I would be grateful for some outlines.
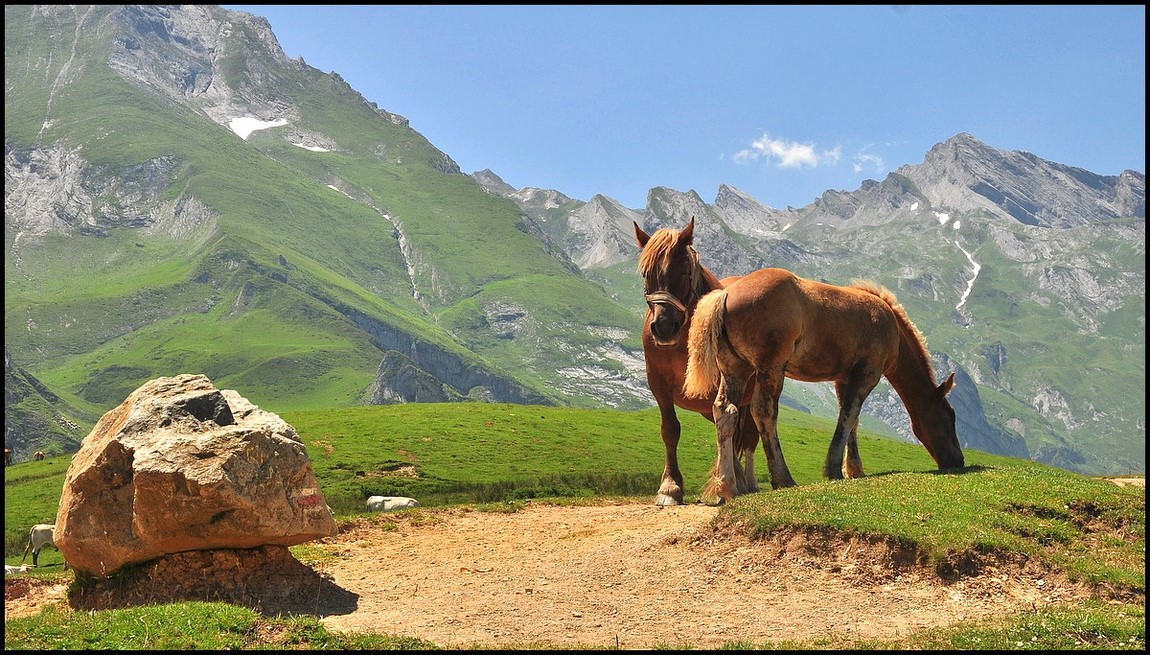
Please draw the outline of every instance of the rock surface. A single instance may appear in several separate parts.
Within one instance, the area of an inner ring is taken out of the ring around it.
[[[290,546],[336,534],[336,524],[319,487],[307,451],[293,428],[274,414],[259,409],[232,390],[219,390],[203,375],[183,375],[151,380],[132,393],[121,405],[105,414],[85,439],[66,473],[56,521],[56,545],[76,570],[104,577],[130,564],[146,562],[165,555],[196,550],[256,548],[269,545]]]

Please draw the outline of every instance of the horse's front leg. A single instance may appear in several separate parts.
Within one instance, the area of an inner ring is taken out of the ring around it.
[[[857,442],[857,428],[863,405],[867,397],[879,381],[881,374],[862,376],[858,379],[846,382],[836,382],[835,386],[839,401],[840,410],[834,434],[824,463],[823,474],[824,478],[834,480],[846,478],[850,479],[864,477],[862,464]]]
[[[857,428],[858,418],[857,413],[853,419],[848,415],[840,415],[832,441],[825,460],[823,474],[826,479],[832,480],[861,478],[865,476],[857,441]],[[840,445],[845,441],[845,447]],[[845,460],[843,457],[845,449]]]
[[[683,479],[677,460],[677,447],[681,434],[681,426],[671,400],[665,402],[659,401],[661,420],[660,431],[665,450],[665,464],[655,502],[659,506],[668,506],[684,504]]]

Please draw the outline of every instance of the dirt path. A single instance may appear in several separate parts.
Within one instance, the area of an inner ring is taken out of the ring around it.
[[[322,542],[321,549],[335,554],[310,569],[286,554],[291,566],[273,565],[289,575],[310,580],[288,608],[308,607],[331,630],[411,636],[445,647],[543,645],[607,648],[718,647],[728,644],[818,640],[832,648],[838,639],[893,639],[918,630],[1085,598],[1090,592],[1058,575],[1016,565],[986,565],[978,574],[946,582],[914,562],[914,554],[882,542],[813,540],[801,534],[783,534],[752,542],[732,528],[713,526],[718,509],[702,505],[660,508],[650,504],[610,504],[591,506],[530,505],[516,513],[496,513],[465,509],[406,511],[363,519]],[[5,580],[5,618],[36,613],[50,604],[64,605],[65,585],[19,575]],[[276,589],[281,587],[265,562],[252,569]],[[273,594],[264,593],[260,600],[266,610]],[[174,590],[189,586],[186,581],[173,581]]]
[[[335,584],[359,596],[355,611],[322,619],[331,630],[376,631],[422,638],[444,646],[539,644],[634,648],[681,645],[712,649],[727,643],[819,639],[837,636],[853,638],[893,638],[920,629],[1067,600],[1087,593],[1055,577],[1022,571],[988,570],[978,577],[945,584],[930,572],[918,569],[884,545],[843,542],[837,556],[812,554],[821,547],[798,537],[757,542],[715,531],[710,525],[718,509],[701,505],[661,508],[650,505],[611,505],[587,507],[532,506],[513,514],[455,511],[428,525],[399,520],[397,531],[383,531],[377,526],[362,526],[340,535],[337,561],[317,567],[333,576]]]

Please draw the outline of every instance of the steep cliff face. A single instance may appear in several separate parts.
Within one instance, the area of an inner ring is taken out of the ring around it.
[[[5,214],[9,225],[15,230],[10,253],[19,258],[22,246],[41,242],[49,234],[72,236],[107,236],[113,229],[137,228],[148,234],[183,240],[205,240],[216,232],[216,213],[191,194],[172,199],[167,195],[179,164],[173,157],[156,157],[118,171],[101,170],[90,165],[79,149],[68,149],[60,145],[48,145],[38,148],[20,149],[6,143],[5,162]]]
[[[358,312],[348,311],[348,316],[375,340],[385,352],[401,354],[401,358],[388,354],[382,362],[369,394],[378,401],[389,402],[401,401],[416,402],[419,397],[428,402],[466,397],[524,404],[554,404],[554,401],[526,388],[509,377],[500,376],[441,348],[417,339],[410,334],[372,317]],[[414,375],[406,364],[416,365],[426,375]]]
[[[109,21],[116,28],[107,62],[111,69],[131,83],[159,91],[176,102],[195,106],[226,129],[235,117],[245,116],[268,122],[279,121],[297,122],[300,117],[291,98],[276,93],[288,80],[283,70],[300,70],[303,63],[286,58],[266,18],[240,12],[231,12],[212,5],[171,6],[149,5],[119,5]]]

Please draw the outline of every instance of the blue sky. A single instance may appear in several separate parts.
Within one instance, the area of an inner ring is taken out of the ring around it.
[[[771,207],[806,206],[828,189],[854,191],[866,178],[881,180],[902,165],[919,164],[931,147],[963,131],[998,149],[1027,151],[1045,159],[1110,176],[1129,168],[1145,174],[1146,60],[1145,5],[1075,6],[626,6],[222,5],[267,17],[286,54],[325,72],[336,72],[369,100],[410,120],[410,126],[455,160],[466,174],[489,168],[512,186],[554,189],[581,201],[601,192],[630,208],[643,209],[651,187],[696,191],[705,202],[713,202],[720,184],[732,185]]]

